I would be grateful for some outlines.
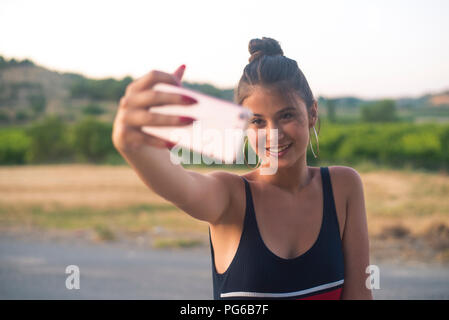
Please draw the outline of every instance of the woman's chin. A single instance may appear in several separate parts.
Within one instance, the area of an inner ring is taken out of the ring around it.
[[[264,162],[263,160],[264,166],[270,167],[268,166],[275,166],[276,161],[278,163],[276,164],[278,168],[286,168],[294,165],[298,160],[298,155],[291,151],[294,151],[294,148],[287,153],[279,157],[280,156],[273,155],[268,152],[266,152]]]
[[[267,156],[265,160],[263,162],[264,166],[269,167],[271,166],[272,167],[276,165],[278,168],[282,168],[291,166],[293,164],[291,160],[287,158],[281,158],[273,156]]]

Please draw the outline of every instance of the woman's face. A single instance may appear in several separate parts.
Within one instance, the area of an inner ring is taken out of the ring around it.
[[[265,153],[265,157],[271,158],[277,155],[278,159],[278,167],[287,167],[293,165],[301,157],[305,157],[309,140],[309,128],[315,125],[317,112],[317,103],[314,104],[311,111],[311,116],[308,115],[307,108],[302,99],[298,98],[296,105],[291,105],[288,101],[277,94],[274,90],[263,88],[258,86],[249,97],[245,99],[242,105],[250,109],[254,115],[249,119],[248,134],[248,138],[253,149],[261,157],[261,152]],[[258,150],[259,143],[258,139],[263,139],[264,135],[258,137],[258,130],[266,129],[265,148]],[[277,129],[278,141],[270,141],[270,137],[274,140],[272,129]]]

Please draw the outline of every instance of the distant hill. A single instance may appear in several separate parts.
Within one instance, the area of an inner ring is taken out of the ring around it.
[[[97,110],[97,115],[109,120],[113,116],[116,103],[126,87],[132,80],[129,76],[121,80],[109,79],[95,80],[89,79],[79,74],[52,71],[40,66],[35,65],[32,61],[28,60],[19,61],[12,59],[8,61],[0,56],[0,121],[12,123],[22,123],[39,118],[48,113],[57,114],[68,120],[75,120],[82,114],[91,110]]]
[[[14,59],[7,60],[0,55],[0,124],[19,124],[40,118],[49,113],[58,114],[68,121],[75,121],[85,114],[90,114],[106,121],[112,121],[116,111],[118,100],[123,94],[126,87],[133,79],[129,76],[122,79],[107,78],[103,79],[91,79],[77,73],[64,73],[50,70],[38,65],[27,59],[21,61]],[[449,91],[437,94],[427,95],[417,98],[402,98],[396,100],[396,104],[399,108],[418,109],[437,107],[441,109],[449,106]],[[223,90],[206,83],[195,83],[183,82],[183,86],[217,97],[231,101],[233,100],[233,88]],[[340,97],[334,100],[337,109],[346,110],[356,109],[365,103],[370,101],[353,97]],[[326,101],[325,97],[318,97],[319,104],[325,106]]]
[[[119,80],[111,78],[101,79],[91,79],[75,73],[64,73],[53,71],[37,65],[28,59],[20,61],[13,59],[7,60],[0,56],[0,123],[20,124],[40,118],[49,113],[57,114],[69,121],[75,121],[84,114],[91,114],[106,121],[112,121],[116,111],[117,103],[128,85],[133,79],[129,76]],[[209,84],[203,84],[183,82],[183,86],[220,98],[232,101],[233,97],[233,89],[221,90]]]

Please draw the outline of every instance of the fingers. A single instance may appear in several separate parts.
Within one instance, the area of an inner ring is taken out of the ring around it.
[[[166,141],[157,137],[144,133],[142,133],[143,137],[143,142],[144,144],[149,145],[160,148],[171,148],[174,144],[168,141]]]
[[[150,112],[145,109],[138,110],[129,110],[123,113],[123,120],[126,125],[135,127],[146,126],[181,126],[188,125],[194,122],[196,119],[189,117],[169,115],[166,115],[154,112]]]
[[[178,79],[180,87],[181,85],[181,81],[186,67],[184,64],[179,67],[178,68],[174,73],[175,77]]]
[[[184,105],[189,105],[199,102],[193,98],[177,93],[171,93],[159,91],[151,90],[146,90],[134,94],[122,97],[120,101],[120,106],[124,109],[147,108],[155,106],[159,106],[171,104]]]
[[[159,82],[176,85],[177,86],[179,85],[179,81],[174,74],[171,74],[164,72],[156,70],[152,70],[140,78],[137,79],[128,85],[126,92],[126,94],[138,92],[147,89],[151,89],[155,84]]]

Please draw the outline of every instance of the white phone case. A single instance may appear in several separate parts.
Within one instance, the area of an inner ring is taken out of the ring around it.
[[[215,163],[223,163],[230,164],[235,162],[237,156],[241,151],[244,136],[248,125],[248,120],[253,115],[249,109],[225,100],[216,98],[193,90],[164,83],[157,83],[152,90],[183,94],[198,100],[198,104],[188,105],[168,105],[150,108],[149,112],[191,117],[197,119],[191,124],[186,126],[172,127],[166,127],[152,126],[142,127],[143,132],[156,136],[176,144],[176,147],[197,152],[205,156],[216,160]]]

